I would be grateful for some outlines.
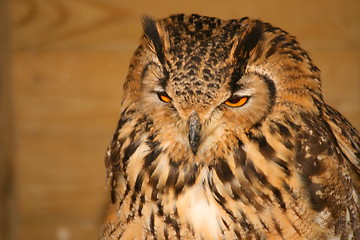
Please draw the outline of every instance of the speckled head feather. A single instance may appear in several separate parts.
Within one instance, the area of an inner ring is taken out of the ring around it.
[[[111,188],[112,204],[100,234],[100,239],[360,239],[359,192],[360,180],[360,140],[358,132],[337,112],[323,101],[321,91],[320,72],[292,35],[263,21],[244,18],[237,20],[222,20],[211,17],[179,14],[158,20],[148,17],[143,18],[144,34],[131,62],[125,85],[119,123],[105,159],[108,177]]]

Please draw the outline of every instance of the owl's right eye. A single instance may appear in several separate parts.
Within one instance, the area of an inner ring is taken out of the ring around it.
[[[234,96],[228,99],[228,100],[224,102],[227,106],[234,107],[240,107],[246,104],[248,101],[250,97],[248,96]]]
[[[159,99],[163,102],[168,103],[172,101],[172,99],[164,92],[158,92],[157,95]]]

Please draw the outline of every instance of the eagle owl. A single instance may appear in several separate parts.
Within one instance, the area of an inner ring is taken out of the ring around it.
[[[100,239],[202,239],[206,240],[237,239],[360,239],[360,138],[358,133],[342,115],[325,103],[321,91],[320,72],[292,35],[263,21],[244,18],[237,20],[223,20],[211,17],[179,14],[158,20],[148,17],[143,18],[144,34],[131,62],[125,84],[120,117],[116,131],[107,152],[105,160],[112,201],[108,214],[100,232]]]

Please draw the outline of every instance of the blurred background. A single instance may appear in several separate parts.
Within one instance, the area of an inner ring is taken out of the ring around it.
[[[165,17],[174,13],[196,13],[214,16],[226,19],[247,16],[264,20],[282,28],[296,36],[301,44],[311,55],[316,65],[322,70],[323,92],[326,101],[344,114],[356,128],[360,130],[360,0],[310,0],[298,1],[278,0],[274,1],[262,0],[253,1],[247,0],[208,0],[204,1],[188,0],[175,1],[171,0],[132,1],[118,0],[0,0],[0,239],[8,240],[27,239],[31,240],[54,239],[58,240],[81,239],[96,239],[100,223],[105,213],[109,195],[105,188],[105,168],[103,162],[105,151],[116,125],[122,93],[122,86],[131,56],[137,45],[142,32],[140,18],[144,13],[159,17]]]

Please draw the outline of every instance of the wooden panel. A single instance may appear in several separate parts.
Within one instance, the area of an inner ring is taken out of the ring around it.
[[[16,230],[15,211],[16,207],[14,199],[14,187],[13,150],[13,134],[12,119],[11,84],[9,68],[9,46],[8,25],[8,6],[6,1],[0,1],[0,239],[12,240],[17,239],[16,234]]]
[[[303,47],[309,51],[316,64],[322,69],[325,100],[343,113],[359,130],[360,126],[360,44],[359,35],[360,23],[359,0],[334,1],[328,0],[292,2],[285,0],[269,1],[265,0],[251,1],[228,0],[224,1],[210,0],[192,1],[188,0],[174,1],[60,0],[11,0],[10,4],[11,40],[11,55],[10,69],[13,82],[13,90],[15,158],[15,178],[19,231],[19,239],[96,239],[99,224],[103,216],[108,195],[105,189],[105,169],[102,163],[106,147],[112,136],[116,123],[121,96],[122,82],[126,75],[129,60],[138,43],[141,32],[140,16],[145,13],[160,17],[179,12],[204,14],[224,18],[257,17],[281,27],[297,36]]]
[[[19,80],[15,82],[16,123],[17,129],[17,188],[23,224],[22,237],[29,236],[33,239],[39,239],[42,235],[45,239],[54,238],[58,232],[68,229],[76,239],[86,236],[96,236],[97,227],[104,210],[104,200],[108,194],[104,191],[105,181],[105,174],[103,162],[106,147],[111,138],[116,122],[121,93],[121,85],[118,79],[122,74],[118,71],[127,67],[117,54],[105,52],[84,52],[68,53],[58,52],[26,53],[20,52],[13,55],[14,79]]]
[[[78,50],[85,49],[109,50],[134,48],[141,33],[140,18],[143,14],[150,14],[157,17],[165,17],[170,14],[182,12],[187,13],[196,13],[220,17],[226,19],[247,16],[264,20],[283,28],[299,38],[307,50],[330,48],[358,48],[359,6],[359,0],[347,0],[340,2],[332,0],[323,0],[315,1],[307,0],[295,4],[286,0],[268,1],[263,0],[255,1],[226,0],[220,4],[217,0],[201,1],[184,0],[176,4],[172,1],[161,0],[128,2],[111,0],[98,1],[94,0],[13,0],[12,5],[12,20],[15,28],[13,44],[16,49],[74,49]]]

